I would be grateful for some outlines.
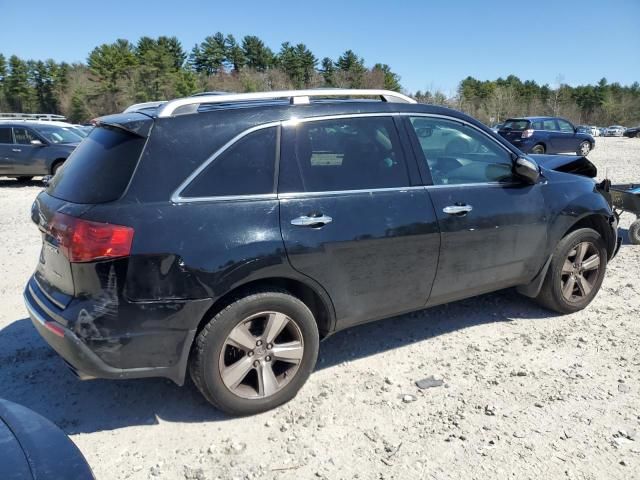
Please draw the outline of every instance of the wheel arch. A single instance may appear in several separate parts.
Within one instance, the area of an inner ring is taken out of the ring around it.
[[[603,238],[607,246],[608,256],[610,260],[615,251],[617,241],[609,223],[609,219],[604,215],[597,213],[589,213],[576,220],[562,235],[559,239],[562,239],[570,233],[581,228],[590,228],[598,232]]]
[[[65,162],[67,158],[63,158],[59,157],[61,158],[56,158],[56,159],[52,161],[49,169],[49,173],[52,175],[57,165],[59,165]]]
[[[317,288],[301,280],[287,277],[268,277],[250,281],[238,285],[216,300],[199,321],[196,334],[200,332],[207,322],[220,311],[238,299],[255,292],[267,290],[273,288],[286,291],[303,302],[312,312],[316,321],[321,340],[332,333],[335,328],[335,311],[332,303],[326,292],[319,292]]]

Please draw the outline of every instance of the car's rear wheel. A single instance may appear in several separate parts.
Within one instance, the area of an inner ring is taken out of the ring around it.
[[[20,176],[16,177],[16,180],[21,183],[25,183],[31,181],[33,177],[34,176]]]
[[[635,245],[640,245],[640,219],[638,219],[631,224],[628,230],[628,234],[630,242]]]
[[[196,339],[190,367],[190,372],[194,382],[208,401],[227,413],[238,415],[254,414],[274,408],[292,399],[308,378],[316,363],[319,341],[317,326],[313,314],[303,302],[284,291],[266,291],[249,295],[236,301],[217,314],[202,330]]]
[[[577,155],[584,156],[588,155],[591,149],[591,145],[589,141],[583,141],[579,146],[577,150]]]
[[[599,290],[605,275],[607,260],[607,249],[601,236],[597,231],[587,228],[583,228],[571,232],[560,241],[553,255],[552,260],[541,290],[536,299],[543,307],[562,313],[571,313],[584,309],[593,299]]]
[[[540,144],[535,144],[531,149],[531,153],[534,154],[543,154],[545,153],[545,149],[544,145]]]

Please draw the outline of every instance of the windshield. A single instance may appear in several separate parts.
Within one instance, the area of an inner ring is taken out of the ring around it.
[[[64,143],[78,143],[82,141],[83,137],[74,131],[72,128],[66,127],[51,126],[47,125],[48,126],[40,126],[36,127],[37,132],[41,135],[48,141],[55,144]]]

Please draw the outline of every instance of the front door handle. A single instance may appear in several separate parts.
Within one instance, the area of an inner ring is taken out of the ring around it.
[[[327,224],[332,222],[332,217],[324,215],[319,216],[302,216],[295,218],[291,220],[291,224],[297,226],[318,227],[323,226]]]
[[[12,151],[15,152],[20,152],[23,150],[16,148],[12,148]]]
[[[448,206],[443,208],[443,212],[448,214],[451,215],[457,215],[461,216],[465,215],[473,210],[473,207],[470,205],[451,205],[453,206]]]

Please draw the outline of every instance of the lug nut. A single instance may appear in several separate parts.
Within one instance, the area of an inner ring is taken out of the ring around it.
[[[250,357],[254,355],[254,352],[253,351],[249,351],[248,354],[249,358]]]
[[[257,360],[253,362],[253,366],[257,368],[259,365],[259,361]]]
[[[274,346],[270,343],[268,344],[267,345],[267,349],[272,349],[273,347]]]
[[[266,356],[265,360],[268,362],[271,361],[271,356]]]
[[[263,340],[259,340],[256,342],[256,346],[261,346],[263,342],[261,341]]]

